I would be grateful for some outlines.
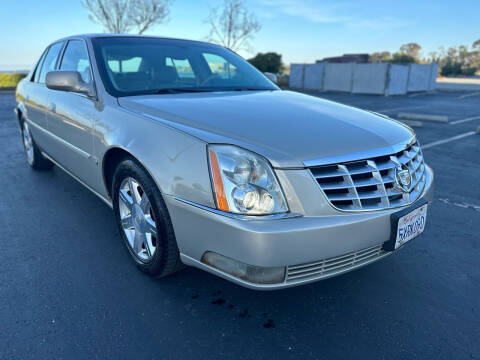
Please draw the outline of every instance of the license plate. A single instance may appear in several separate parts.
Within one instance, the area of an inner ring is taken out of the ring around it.
[[[427,204],[422,206],[399,218],[398,221],[397,231],[395,245],[395,250],[409,241],[416,237],[424,231],[425,227],[427,211]]]

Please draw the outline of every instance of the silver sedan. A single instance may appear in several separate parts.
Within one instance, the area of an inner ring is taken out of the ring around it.
[[[29,75],[18,85],[16,112],[29,165],[36,170],[50,169],[55,163],[113,208],[121,237],[139,269],[157,277],[167,276],[188,265],[203,269],[244,286],[256,289],[275,289],[303,284],[343,273],[386,257],[424,231],[428,204],[432,197],[433,172],[424,162],[420,146],[412,129],[384,116],[278,88],[274,82],[228,49],[204,42],[137,36],[118,36],[101,34],[68,37],[52,43],[45,51]]]

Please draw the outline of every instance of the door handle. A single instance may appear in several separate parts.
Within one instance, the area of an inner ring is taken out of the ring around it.
[[[55,113],[56,109],[56,104],[54,103],[50,103],[49,106],[49,111]]]

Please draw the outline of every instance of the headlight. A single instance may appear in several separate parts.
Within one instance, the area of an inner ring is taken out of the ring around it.
[[[280,186],[274,173],[268,161],[262,157],[246,150],[230,145],[212,145],[208,148],[211,176],[218,209],[227,212],[251,215],[264,215],[288,212],[288,208]]]

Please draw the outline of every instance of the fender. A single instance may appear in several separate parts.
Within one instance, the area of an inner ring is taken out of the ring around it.
[[[208,162],[206,146],[205,142],[197,138],[165,125],[158,121],[116,107],[106,106],[100,122],[95,123],[94,151],[102,167],[102,177],[103,187],[106,191],[106,184],[103,174],[104,159],[107,152],[115,148],[121,149],[130,154],[148,171],[162,194],[173,196],[208,207],[216,207],[212,191]],[[128,133],[121,129],[129,128]],[[122,123],[121,127],[116,125]]]

